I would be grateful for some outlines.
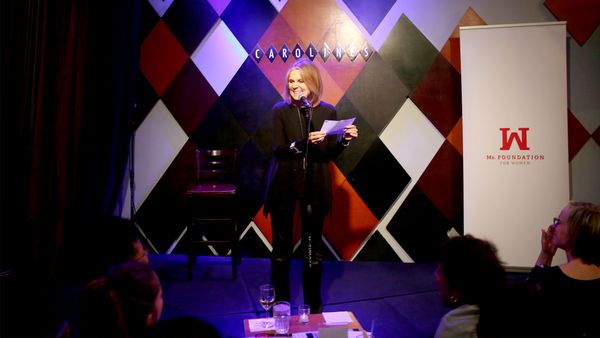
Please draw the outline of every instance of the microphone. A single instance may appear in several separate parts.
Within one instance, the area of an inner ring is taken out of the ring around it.
[[[302,95],[299,100],[303,105],[309,108],[311,108],[312,107],[311,102],[305,97],[307,96]]]

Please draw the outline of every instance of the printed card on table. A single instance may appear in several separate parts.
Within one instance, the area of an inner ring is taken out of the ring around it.
[[[249,319],[248,322],[250,332],[259,332],[269,330],[273,330],[274,328],[274,318],[270,317],[272,318],[265,318]]]

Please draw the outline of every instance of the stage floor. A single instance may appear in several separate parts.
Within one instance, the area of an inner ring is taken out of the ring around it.
[[[416,338],[433,336],[439,320],[448,309],[441,305],[433,274],[435,263],[357,262],[324,261],[322,292],[324,304],[323,311],[352,311],[365,330],[374,327],[374,336],[390,338],[397,337]],[[184,255],[150,255],[151,264],[159,274],[163,286],[164,302],[163,318],[193,315],[201,318],[215,326],[226,337],[244,337],[243,320],[265,315],[258,301],[258,285],[268,281],[270,264],[267,258],[243,258],[238,268],[238,277],[234,282],[231,278],[231,259],[226,257],[198,257],[192,281],[188,281],[186,259]],[[292,314],[302,301],[301,280],[301,261],[295,260],[292,265]]]

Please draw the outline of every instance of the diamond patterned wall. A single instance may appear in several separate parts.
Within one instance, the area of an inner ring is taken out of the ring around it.
[[[325,88],[324,99],[337,107],[340,118],[356,117],[361,137],[332,163],[334,207],[325,224],[324,235],[330,259],[429,261],[434,259],[437,246],[452,232],[462,233],[462,140],[459,26],[498,23],[477,12],[491,13],[487,5],[470,7],[438,1],[415,2],[356,0],[230,0],[148,0],[143,3],[142,37],[136,119],[136,221],[159,252],[177,252],[176,241],[186,226],[183,207],[184,190],[193,182],[193,155],[195,147],[210,146],[236,147],[240,150],[239,179],[244,222],[240,229],[243,255],[266,256],[270,251],[271,232],[268,218],[261,215],[265,174],[271,157],[271,106],[283,97],[285,71],[295,57],[255,60],[252,55],[256,47],[264,51],[272,46],[278,51],[285,45],[291,50],[298,44],[304,51],[312,44],[317,50],[323,46],[368,47],[374,52],[367,59],[346,54],[338,61],[332,54],[325,62],[320,55],[313,60],[322,72]],[[576,169],[589,176],[587,163],[599,163],[598,141],[598,119],[569,111],[569,150]],[[584,38],[595,43],[593,32],[598,23],[593,21],[591,31],[588,14]],[[554,12],[565,11],[566,2],[548,1],[546,5]],[[530,3],[530,10],[549,17],[548,8]],[[445,6],[443,11],[434,5],[438,2]],[[441,20],[425,20],[429,15]],[[577,14],[567,10],[570,19]],[[523,13],[522,8],[513,8],[515,12]]]

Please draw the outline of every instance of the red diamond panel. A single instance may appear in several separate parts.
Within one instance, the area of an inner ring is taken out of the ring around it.
[[[262,234],[266,237],[270,244],[271,242],[272,244],[272,232],[270,216],[265,216],[264,213],[264,206],[260,208],[260,209],[253,218],[254,223],[255,223],[260,230]]]
[[[458,223],[462,220],[463,210],[463,174],[462,157],[449,142],[444,142],[417,183],[417,185],[427,196],[431,201],[442,213],[451,224]]]
[[[587,131],[574,115],[569,111],[568,114],[568,140],[569,156],[569,160],[572,160],[587,141],[591,137]]]
[[[447,137],[447,141],[454,146],[457,151],[461,154],[462,157],[463,153],[463,146],[462,121],[462,117],[461,117]]]
[[[599,146],[600,144],[600,127],[598,127],[594,132],[592,135],[592,137],[596,142]]]
[[[173,80],[164,93],[163,100],[165,104],[182,128],[183,128],[189,136],[205,118],[214,102],[218,99],[218,95],[214,91],[211,86],[191,60],[189,60]]]
[[[188,58],[188,55],[161,19],[142,44],[141,48],[140,63],[140,67],[141,71],[146,77],[158,95],[161,96],[170,83],[175,77]]]
[[[580,46],[586,43],[586,42],[596,29],[600,23],[600,1],[596,0],[547,0],[543,3],[558,20],[567,22],[567,30]]]
[[[378,221],[371,211],[348,182],[342,172],[332,163],[330,166],[332,173],[334,190],[332,211],[330,217],[326,217],[323,232],[327,240],[335,249],[341,259],[349,261],[378,223]]]
[[[264,206],[260,208],[260,209],[253,218],[254,222],[268,241],[272,244],[273,235],[272,232],[271,220],[270,215],[266,216],[264,214]],[[298,207],[296,207],[294,219],[293,232],[293,242],[296,243],[301,240],[301,223]]]
[[[485,21],[470,7],[469,7],[452,33],[449,38],[447,42],[443,47],[440,52],[453,67],[459,72],[461,71],[460,64],[460,26],[471,26],[486,25]]]
[[[460,75],[446,60],[443,56],[438,55],[432,65],[419,84],[410,96],[413,101],[439,131],[446,137],[458,121],[462,114],[461,95],[461,84]]]

